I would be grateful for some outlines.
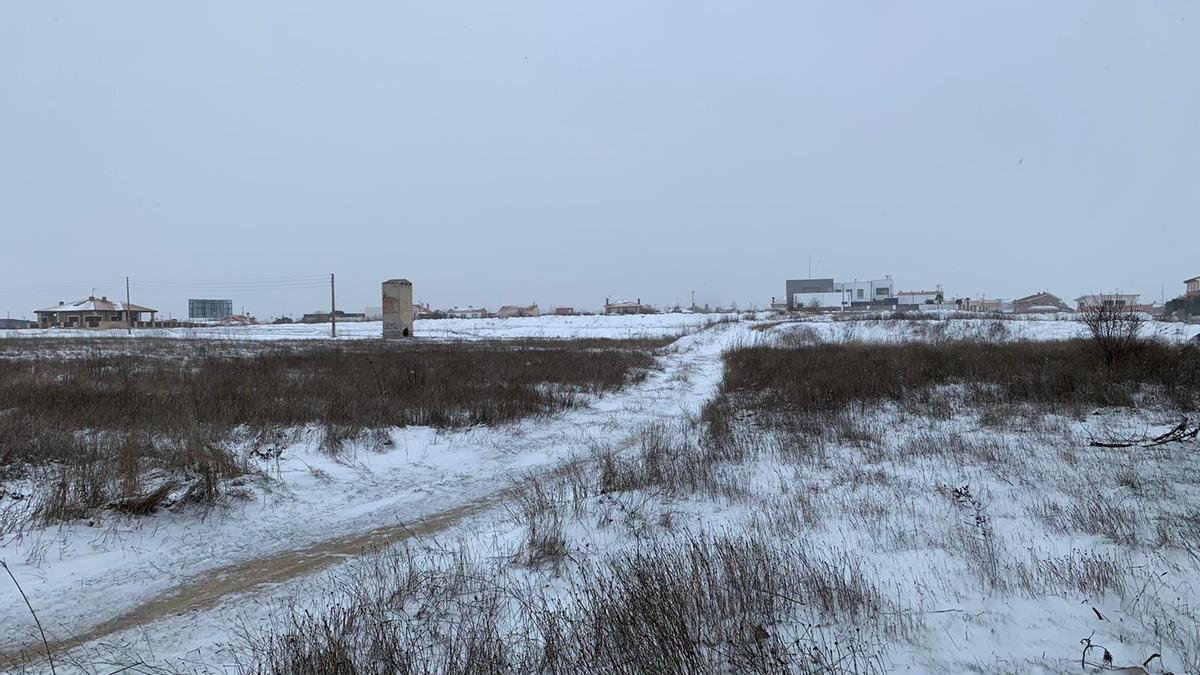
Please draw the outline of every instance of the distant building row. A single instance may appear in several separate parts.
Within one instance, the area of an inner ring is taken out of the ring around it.
[[[416,318],[423,319],[448,318],[463,319],[537,317],[543,314],[537,304],[525,305],[507,305],[494,312],[490,312],[487,308],[471,306],[450,308],[442,310],[433,310],[427,305],[418,305],[416,307]],[[641,303],[640,298],[634,301],[625,300],[613,301],[606,299],[604,310],[605,315],[650,314],[657,313],[657,309]],[[552,313],[559,316],[568,316],[582,313],[571,307],[556,307]]]
[[[1049,313],[1082,311],[1099,306],[1122,306],[1141,311],[1153,311],[1152,307],[1140,304],[1138,294],[1091,294],[1078,297],[1074,309],[1054,293],[1042,291],[1008,302],[999,299],[957,298],[947,301],[942,290],[897,291],[891,277],[864,281],[838,282],[831,278],[786,280],[785,300],[782,304],[772,300],[772,307],[789,311],[854,311],[887,310],[906,311],[939,308],[984,312]],[[1189,281],[1189,289],[1197,286],[1194,297],[1200,298],[1200,278]]]

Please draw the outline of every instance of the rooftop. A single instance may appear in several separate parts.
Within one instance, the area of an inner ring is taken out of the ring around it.
[[[156,310],[131,303],[127,304],[119,301],[110,301],[106,297],[96,298],[90,295],[88,298],[71,303],[64,303],[37,311],[36,313],[67,312],[87,312],[91,311],[118,312],[128,311],[133,312],[156,312]]]

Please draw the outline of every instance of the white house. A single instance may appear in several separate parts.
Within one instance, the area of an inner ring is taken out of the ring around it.
[[[932,291],[902,291],[896,294],[897,299],[897,303],[900,308],[917,308],[927,306],[941,306],[944,301],[944,293],[940,290]]]
[[[448,318],[471,319],[475,319],[486,318],[488,314],[486,308],[472,307],[453,307],[444,311]]]
[[[795,293],[792,298],[793,306],[797,309],[841,309],[849,306],[848,299],[842,290],[831,292],[819,292]]]
[[[890,278],[863,281],[843,282],[841,288],[849,297],[851,304],[858,303],[867,303],[882,302],[895,298],[894,291],[894,284]]]
[[[1077,305],[1078,311],[1084,311],[1088,309],[1103,306],[1132,307],[1138,304],[1140,294],[1128,294],[1112,293],[1110,294],[1090,294],[1081,296],[1075,299]]]

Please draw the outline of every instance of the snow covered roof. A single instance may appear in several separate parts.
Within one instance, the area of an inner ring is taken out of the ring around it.
[[[1193,282],[1200,281],[1200,276],[1199,276],[1184,280],[1184,284]]]
[[[1050,312],[1052,307],[1056,311],[1070,311],[1070,306],[1065,303],[1061,298],[1047,291],[1041,291],[1015,300],[1013,304],[1025,306],[1025,311],[1036,312]]]
[[[1089,294],[1081,296],[1075,299],[1076,302],[1093,303],[1101,301],[1118,300],[1126,300],[1134,304],[1141,294],[1104,293],[1106,294]]]
[[[72,303],[64,303],[36,311],[36,313],[71,312],[92,312],[96,311],[109,312],[124,312],[127,306],[129,312],[157,312],[155,310],[130,303],[128,304],[117,301],[111,301],[106,298],[89,297]]]

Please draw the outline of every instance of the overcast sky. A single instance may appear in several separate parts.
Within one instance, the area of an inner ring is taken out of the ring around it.
[[[902,291],[943,286],[950,296],[1015,297],[1045,288],[1068,298],[1099,289],[1177,296],[1185,278],[1200,274],[1200,17],[1189,2],[729,2],[682,1],[410,2],[64,2],[6,0],[0,10],[0,311],[29,317],[36,308],[97,293],[124,296],[123,277],[132,276],[136,301],[181,316],[188,297],[227,297],[263,317],[329,306],[323,288],[252,289],[266,283],[241,281],[228,293],[214,284],[237,280],[338,274],[339,306],[350,311],[377,304],[381,279],[410,277],[417,299],[439,306],[528,303],[600,307],[606,297],[676,302],[767,304],[790,278],[812,275],[851,279],[892,275]]]

